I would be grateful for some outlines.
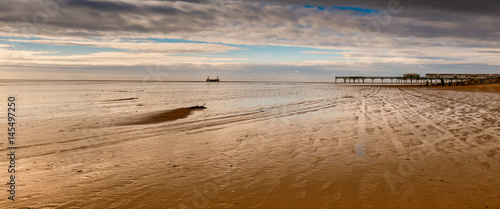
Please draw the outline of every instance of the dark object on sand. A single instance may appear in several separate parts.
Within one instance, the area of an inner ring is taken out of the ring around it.
[[[123,98],[125,99],[121,99],[109,100],[106,101],[120,101],[135,100],[140,98]]]
[[[206,103],[200,106],[198,105],[190,107],[189,109],[205,109],[206,108],[205,105]]]
[[[175,109],[150,113],[139,115],[135,118],[129,118],[128,121],[123,121],[125,122],[120,124],[123,125],[137,125],[152,124],[170,121],[172,121],[185,118],[189,116],[191,112],[196,111],[195,109],[185,108],[178,108],[176,109]]]
[[[220,80],[218,79],[218,75],[216,79],[211,79],[210,80],[209,75],[206,80],[206,82],[219,82]]]

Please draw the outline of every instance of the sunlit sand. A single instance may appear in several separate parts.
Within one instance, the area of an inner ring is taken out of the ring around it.
[[[153,83],[131,82],[89,82],[82,86],[75,82],[12,82],[1,85],[2,93],[16,88],[19,108],[19,139],[18,200],[10,205],[19,208],[319,208],[500,208],[500,203],[500,97],[497,84],[483,87],[445,87],[361,86],[297,83]],[[207,102],[207,110],[193,110],[186,107]],[[0,167],[7,167],[6,158],[1,158]],[[7,204],[7,198],[1,198],[0,205]],[[0,149],[6,151],[3,143]]]

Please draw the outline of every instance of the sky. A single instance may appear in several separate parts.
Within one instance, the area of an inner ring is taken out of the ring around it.
[[[335,76],[361,75],[398,76],[408,73],[500,73],[500,1],[492,0],[467,1],[463,0],[446,1],[424,0],[287,0],[181,0],[175,1],[161,0],[1,0],[0,5],[0,79],[120,80],[169,81],[203,81],[208,75],[228,81],[290,81],[333,82]]]

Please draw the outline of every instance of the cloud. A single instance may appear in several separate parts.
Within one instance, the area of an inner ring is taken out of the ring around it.
[[[75,46],[104,47],[108,48],[128,50],[136,52],[140,52],[144,53],[149,52],[154,52],[168,54],[186,54],[209,53],[218,53],[236,50],[241,50],[241,48],[226,45],[205,43],[166,43],[144,42],[128,42],[121,40],[98,40],[100,41],[92,40],[63,40],[65,39],[57,40],[52,39],[38,40],[12,40],[11,38],[10,42],[16,42],[31,43],[52,45]]]
[[[382,15],[381,19],[385,19],[384,13],[361,16],[352,15],[349,11],[324,11],[292,5],[303,5],[305,1],[267,1],[275,4],[262,4],[243,1],[134,1],[130,0],[112,1],[78,0],[59,5],[57,10],[46,10],[29,0],[7,0],[4,4],[0,19],[4,26],[0,28],[2,33],[20,34],[24,31],[36,35],[92,37],[169,37],[214,40],[227,43],[269,44],[270,43],[288,45],[298,44],[331,45],[336,44],[334,40],[340,37],[350,37],[360,33],[367,33],[366,28],[378,15]],[[387,26],[381,28],[374,34],[389,37],[457,38],[499,40],[498,28],[499,15],[490,11],[498,7],[498,2],[490,2],[486,4],[474,3],[474,9],[465,10],[459,3],[436,3],[429,1],[400,1],[401,13],[391,15]],[[359,8],[363,10],[387,10],[388,1],[307,1],[311,5],[334,8]],[[298,25],[307,25],[311,27],[302,28]],[[466,6],[473,3],[463,1]],[[35,24],[35,22],[42,22],[47,24]]]
[[[5,44],[0,45],[0,63],[3,69],[14,66],[36,68],[93,66],[100,69],[118,67],[139,67],[153,63],[174,68],[181,66],[191,69],[205,70],[218,68],[240,72],[248,65],[255,71],[266,71],[262,65],[245,62],[238,58],[211,57],[206,54],[243,50],[240,45],[298,46],[319,49],[306,51],[302,53],[322,55],[339,54],[343,57],[332,56],[327,60],[320,60],[275,64],[267,63],[270,71],[283,72],[283,68],[303,67],[323,72],[338,71],[364,72],[384,69],[388,72],[403,70],[426,70],[423,66],[445,71],[464,70],[479,66],[489,70],[498,68],[499,62],[497,58],[500,45],[500,2],[483,0],[477,1],[399,1],[402,11],[395,13],[388,11],[389,4],[399,2],[394,0],[375,1],[371,0],[350,1],[346,0],[318,0],[304,1],[292,0],[226,1],[222,0],[147,1],[125,0],[114,1],[106,0],[76,0],[54,5],[55,0],[8,0],[0,2],[0,37],[37,37],[29,40],[12,39],[12,46],[19,42],[52,46],[81,46],[114,48],[122,51],[93,53],[84,55],[60,55],[48,50],[32,51],[25,49],[14,49]],[[159,43],[137,42],[135,38],[158,38],[191,40],[197,43]],[[371,11],[363,15],[353,14],[358,11]],[[336,50],[340,52],[327,52],[323,49]],[[189,57],[185,54],[198,54]]]
[[[165,53],[152,51],[146,52],[102,52],[79,55],[54,55],[54,52],[48,51],[8,50],[10,49],[0,48],[0,65],[5,66],[13,66],[50,67],[65,66],[70,67],[93,66],[107,67],[110,66],[138,66],[153,65],[151,64],[166,66],[181,63],[208,64],[216,64],[219,62],[242,61],[242,59],[232,58],[215,58],[203,56],[180,56],[166,55]]]
[[[338,6],[382,9],[386,9],[389,3],[395,2],[399,2],[404,5],[407,10],[435,10],[447,13],[467,13],[485,15],[483,14],[499,16],[498,10],[500,7],[500,2],[492,0],[486,0],[470,1],[466,0],[444,1],[425,0],[413,1],[399,0],[401,1],[381,0],[358,0],[354,1],[350,0],[307,0],[309,1],[301,0],[258,0],[256,1],[280,4],[290,4],[301,5],[305,4],[317,6],[328,7]]]

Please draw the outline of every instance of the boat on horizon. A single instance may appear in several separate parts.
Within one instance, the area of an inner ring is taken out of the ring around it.
[[[219,82],[220,81],[218,77],[218,75],[216,79],[210,79],[208,75],[206,81],[207,82]]]

